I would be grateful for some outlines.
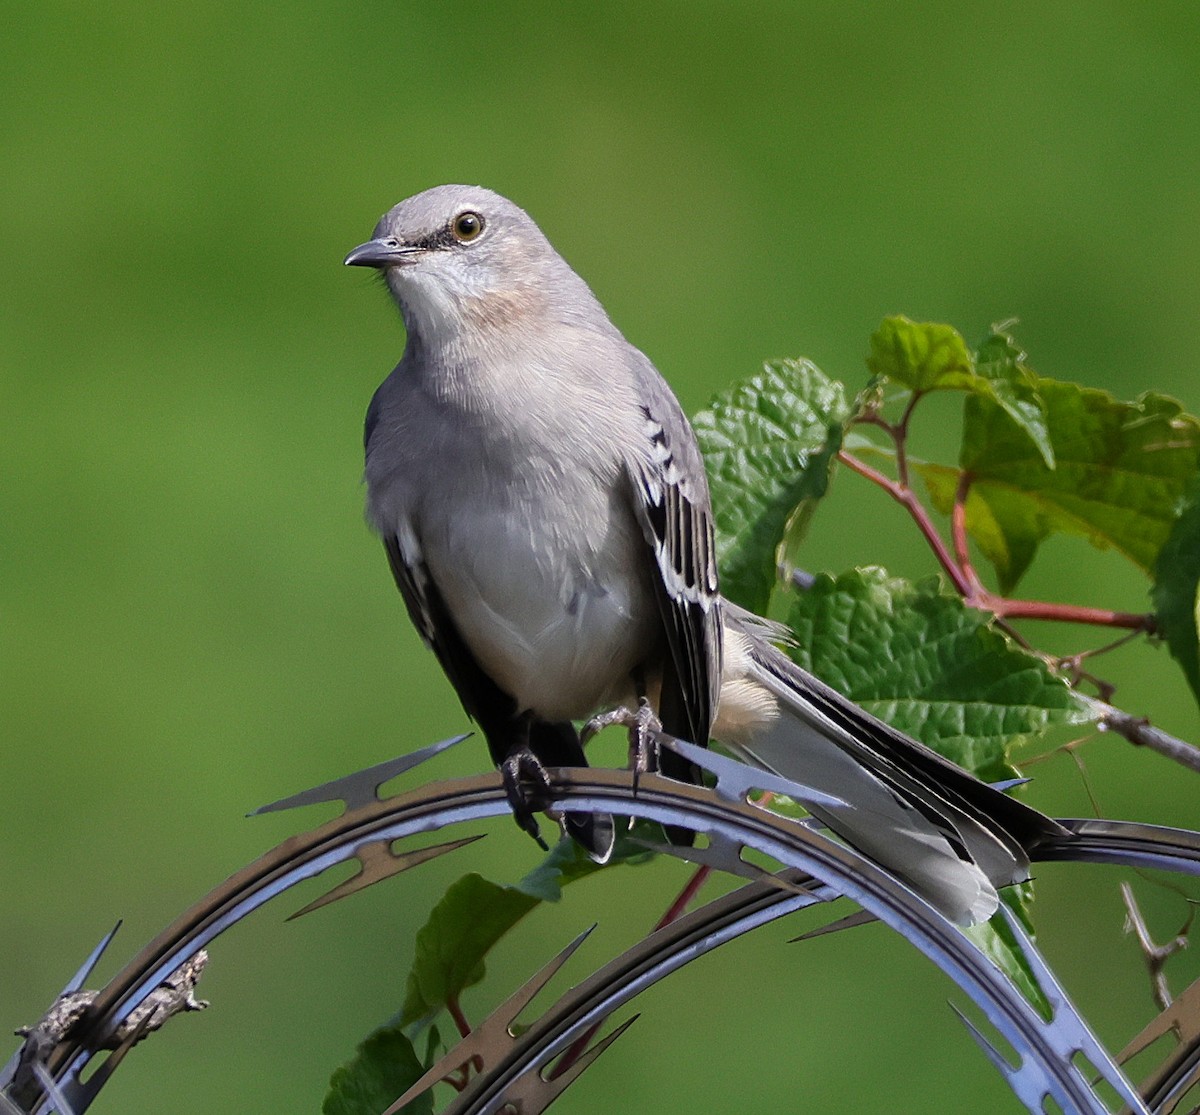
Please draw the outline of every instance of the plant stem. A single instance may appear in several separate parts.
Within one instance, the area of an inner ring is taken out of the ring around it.
[[[682,916],[687,908],[711,873],[712,868],[702,864],[694,873],[654,927],[655,932],[671,924]],[[604,1019],[600,1019],[569,1047],[552,1069],[549,1078],[553,1079],[569,1069],[587,1049],[591,1041],[603,1024]]]
[[[459,1032],[460,1036],[464,1038],[470,1035],[472,1029],[463,1012],[460,1004],[456,996],[449,996],[446,1002],[446,1007]]]
[[[967,581],[972,587],[972,595],[984,591],[984,587],[971,562],[966,526],[966,503],[972,481],[972,475],[965,469],[960,475],[956,491],[952,512],[952,539],[957,562]]]
[[[1131,928],[1137,939],[1151,982],[1151,992],[1156,1005],[1160,1011],[1166,1011],[1173,1002],[1164,970],[1166,962],[1173,955],[1188,946],[1187,927],[1170,942],[1164,945],[1156,945],[1150,934],[1149,929],[1137,903],[1129,883],[1121,882],[1120,889],[1127,913],[1127,930]]]
[[[965,597],[970,594],[971,588],[916,494],[908,487],[890,479],[847,451],[843,450],[838,453],[839,460],[853,470],[880,487],[907,510],[960,594]]]
[[[908,465],[906,448],[909,424],[914,410],[917,404],[923,396],[923,392],[914,391],[910,397],[899,421],[891,431],[897,454],[897,474],[900,485],[907,490],[910,486]]]
[[[966,547],[965,520],[965,496],[969,481],[960,480],[953,523],[957,557],[950,552],[925,508],[912,489],[874,469],[845,449],[837,455],[843,463],[881,488],[906,509],[966,604],[1005,619],[1034,619],[1096,625],[1150,632],[1156,628],[1151,614],[1123,612],[1084,606],[1007,598],[990,592],[981,583],[970,562]]]
[[[465,1038],[472,1033],[472,1029],[462,1009],[457,996],[449,996],[446,1001],[446,1008],[459,1032],[461,1038]],[[460,1082],[456,1082],[456,1078],[450,1075],[442,1078],[458,1091],[462,1091],[469,1080],[472,1066],[476,1072],[482,1072],[484,1067],[482,1058],[478,1053],[462,1064],[460,1071],[461,1075]]]
[[[688,906],[711,873],[712,868],[702,864],[696,870],[689,881],[654,927],[656,931],[669,925],[682,916]]]
[[[1049,602],[1005,598],[984,590],[967,596],[965,602],[971,606],[990,611],[1003,618],[1023,618],[1088,624],[1150,632],[1154,630],[1154,618],[1151,614],[1123,612],[1077,605],[1058,604]]]
[[[1200,748],[1170,735],[1150,724],[1148,720],[1134,716],[1115,707],[1098,701],[1101,712],[1097,725],[1100,730],[1114,732],[1138,746],[1144,746],[1200,774]]]

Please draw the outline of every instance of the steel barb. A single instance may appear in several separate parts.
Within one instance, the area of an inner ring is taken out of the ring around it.
[[[957,982],[1014,1052],[1014,1065],[971,1025],[973,1034],[1029,1111],[1042,1112],[1049,1098],[1064,1112],[1107,1112],[1081,1059],[1086,1059],[1133,1113],[1151,1111],[1104,1050],[1029,942],[1023,945],[1055,1014],[1045,1021],[995,966],[926,902],[881,868],[812,825],[783,817],[750,803],[751,791],[764,789],[815,802],[816,792],[680,741],[663,741],[715,775],[715,790],[676,783],[658,776],[592,768],[553,771],[549,795],[555,808],[609,812],[691,829],[703,838],[699,849],[663,849],[752,878],[753,882],[663,928],[577,985],[514,1039],[509,1026],[553,973],[545,968],[447,1055],[446,1065],[478,1056],[484,1066],[448,1110],[457,1115],[516,1110],[528,1115],[541,1111],[624,1030],[623,1026],[555,1077],[549,1066],[584,1033],[646,987],[695,958],[755,927],[812,904],[846,896],[906,938]],[[341,800],[344,813],[306,833],[289,839],[227,880],[177,919],[109,982],[52,1048],[23,1046],[0,1074],[0,1097],[33,1115],[53,1111],[82,1115],[140,1033],[122,1042],[99,1071],[89,1067],[156,988],[225,929],[282,892],[338,863],[358,858],[360,872],[294,914],[302,914],[471,843],[479,834],[397,851],[397,841],[504,814],[509,808],[498,774],[437,781],[381,799],[381,784],[409,772],[462,739],[458,737],[272,804],[257,812]],[[1121,822],[1067,821],[1077,837],[1044,848],[1041,858],[1129,864],[1200,874],[1200,834]],[[769,856],[781,866],[774,876],[745,860],[746,848]],[[82,986],[102,947],[67,985],[70,993]],[[1172,1079],[1184,1079],[1196,1065],[1175,1065]],[[551,963],[563,965],[582,938]]]

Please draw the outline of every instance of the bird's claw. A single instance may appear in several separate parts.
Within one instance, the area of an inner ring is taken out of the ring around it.
[[[606,728],[616,725],[629,727],[636,717],[635,713],[625,706],[620,706],[591,717],[582,727],[580,731],[580,742],[585,745],[597,734]]]
[[[601,730],[610,726],[619,725],[627,728],[629,735],[629,766],[636,778],[639,774],[654,772],[658,770],[658,736],[662,731],[662,725],[646,698],[642,696],[636,710],[621,706],[592,717],[584,726],[580,734],[581,742],[585,743]]]
[[[510,751],[499,765],[508,800],[518,827],[531,836],[544,852],[550,850],[541,834],[535,812],[542,807],[545,793],[550,789],[550,779],[545,767],[528,746],[521,746]]]

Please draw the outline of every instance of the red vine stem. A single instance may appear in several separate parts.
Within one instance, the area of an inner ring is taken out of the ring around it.
[[[970,586],[966,581],[961,570],[950,553],[924,507],[911,489],[892,480],[843,449],[837,456],[845,465],[880,487],[907,510],[930,546],[938,560],[961,594],[966,597],[970,591]]]
[[[911,488],[890,478],[843,449],[838,455],[841,462],[884,490],[907,510],[966,604],[977,609],[988,611],[1001,618],[1050,620],[1149,631],[1154,629],[1153,615],[1123,612],[1083,606],[1008,598],[991,592],[982,585],[970,562],[966,539],[965,516],[966,494],[970,484],[969,473],[960,480],[952,517],[952,533],[956,554],[951,553],[923,505]]]
[[[687,908],[711,873],[712,868],[706,865],[702,865],[697,868],[692,877],[654,927],[655,932],[671,924],[684,914]]]
[[[712,868],[706,865],[700,865],[667,910],[655,925],[654,931],[662,929],[680,918],[712,872]],[[550,1073],[549,1080],[558,1077],[572,1066],[587,1049],[592,1039],[604,1023],[603,1017],[586,1030],[563,1054]]]
[[[472,1066],[476,1072],[482,1072],[484,1067],[482,1057],[477,1054],[472,1057],[459,1068],[459,1075],[449,1074],[442,1079],[458,1091],[463,1091],[469,1081]],[[473,1031],[462,1009],[457,996],[449,996],[446,1001],[446,1008],[462,1038],[466,1037]]]
[[[952,539],[957,562],[971,588],[970,596],[986,591],[971,562],[966,527],[966,503],[973,477],[969,472],[964,470],[960,475],[956,491],[951,517]]]

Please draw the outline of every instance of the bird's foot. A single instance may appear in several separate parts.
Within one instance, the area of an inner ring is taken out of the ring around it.
[[[636,714],[624,705],[596,715],[585,722],[580,731],[580,745],[585,745],[597,734],[606,728],[617,725],[628,727],[636,718]]]
[[[543,851],[549,851],[549,847],[541,835],[535,812],[543,807],[544,796],[550,787],[550,779],[545,767],[527,744],[514,747],[499,764],[508,800],[518,827],[531,836]]]
[[[659,768],[659,737],[663,730],[661,722],[651,708],[647,699],[643,696],[639,701],[638,708],[627,725],[629,732],[629,765],[636,775],[642,773],[657,772]]]
[[[616,725],[627,727],[629,735],[629,766],[635,775],[658,771],[658,736],[662,731],[662,724],[651,708],[647,699],[642,696],[636,710],[621,706],[593,717],[584,726],[580,735],[581,742],[585,743],[604,728]]]

